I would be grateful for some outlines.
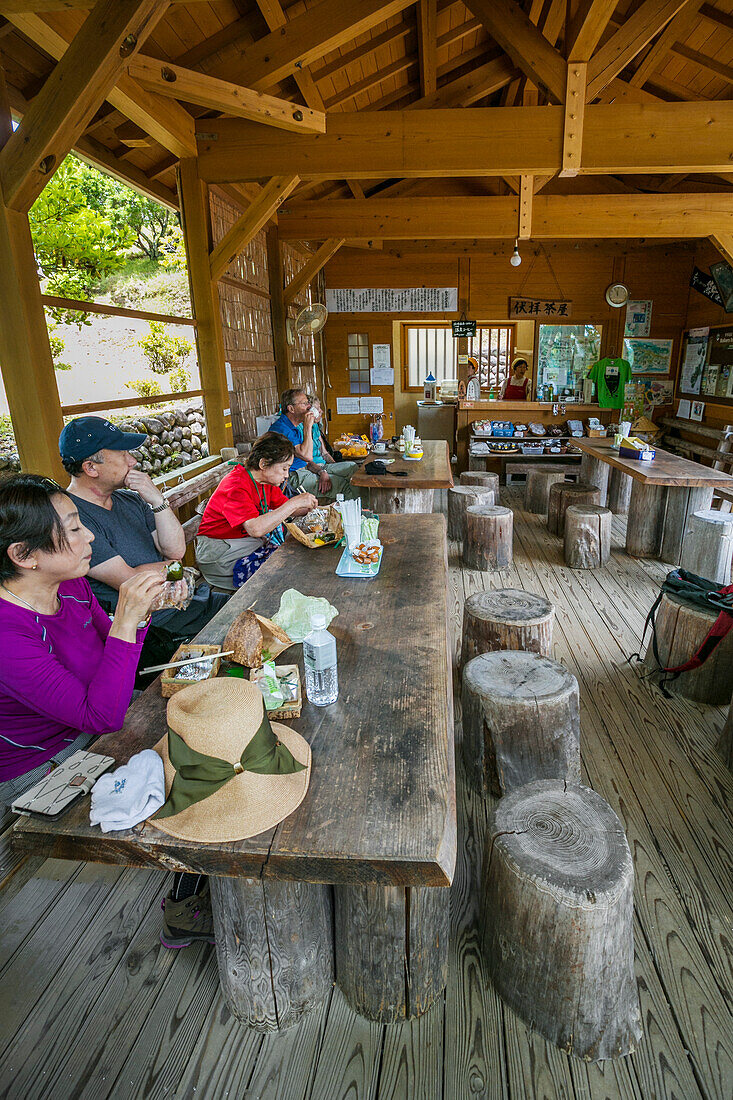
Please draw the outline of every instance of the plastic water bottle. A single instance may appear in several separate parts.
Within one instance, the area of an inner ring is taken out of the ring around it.
[[[335,702],[338,697],[338,681],[336,643],[335,639],[326,628],[326,617],[322,614],[312,614],[311,619],[311,632],[305,639],[303,643],[306,694],[309,701],[318,706],[326,706]]]

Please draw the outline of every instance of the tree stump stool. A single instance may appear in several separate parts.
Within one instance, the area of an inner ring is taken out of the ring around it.
[[[465,536],[463,544],[463,563],[469,568],[482,571],[494,571],[506,569],[512,565],[513,555],[513,512],[509,508],[491,504],[480,504],[467,507],[465,514]]]
[[[604,565],[610,558],[611,524],[612,514],[608,508],[592,505],[570,505],[567,509],[565,517],[564,552],[565,562],[570,568],[581,569],[598,568]]]
[[[506,588],[473,593],[465,602],[464,609],[461,664],[482,653],[500,650],[525,650],[549,656],[551,652],[552,634],[554,618],[554,605],[544,597],[520,589]]]
[[[731,576],[731,561],[733,557],[733,513],[726,513],[710,509],[693,512],[689,519],[686,532],[683,539],[680,564],[683,569],[723,585],[729,585]]]
[[[469,486],[459,485],[448,489],[448,539],[462,542],[465,536],[465,510],[470,505],[494,503],[494,490],[479,486]]]
[[[210,884],[219,975],[224,998],[233,1015],[252,1029],[263,1032],[286,1029],[294,1025],[328,997],[334,980],[332,897],[330,886],[272,879],[211,877]]]
[[[450,891],[446,888],[353,885],[335,887],[335,934],[336,980],[351,1007],[362,1016],[381,1023],[392,1023],[420,1016],[441,996],[447,981],[448,963]]]
[[[607,505],[613,514],[626,515],[629,509],[633,480],[630,475],[623,473],[620,469],[612,468],[609,479]]]
[[[598,488],[600,493],[599,504],[605,506],[607,498],[609,478],[611,467],[602,459],[583,452],[580,470],[580,481]]]
[[[474,486],[486,489],[492,489],[494,492],[494,499],[493,503],[499,504],[499,474],[485,471],[467,471],[460,474],[459,479],[460,486]]]
[[[659,660],[663,667],[676,667],[688,661],[699,648],[717,617],[717,611],[712,608],[708,611],[691,607],[665,594],[656,612],[656,632]],[[692,700],[713,705],[722,705],[728,703],[733,693],[733,630],[723,639],[700,667],[683,673],[670,681],[662,678],[667,689]],[[650,640],[643,663],[653,670],[660,669],[653,651],[653,640]]]
[[[429,514],[433,512],[434,494],[434,489],[369,487],[369,501],[371,510],[379,515],[388,514]]]
[[[530,783],[501,800],[490,822],[482,881],[482,940],[487,967],[498,994],[535,1030],[566,1052],[589,1062],[632,1054],[642,1031],[634,964],[633,921],[633,863],[622,825],[610,806],[593,790],[580,785],[543,780]]]
[[[552,485],[549,492],[548,515],[547,523],[549,532],[564,538],[565,512],[570,505],[581,504],[600,505],[600,490],[595,486],[579,480],[576,484],[558,482]]]
[[[545,656],[521,651],[500,651],[480,654],[466,664],[463,673],[462,711],[463,719],[463,755],[475,789],[496,794],[506,793],[536,779],[560,779],[580,783],[580,743],[579,694],[577,680],[564,666]]]
[[[549,470],[539,467],[529,469],[526,476],[525,493],[525,510],[534,514],[547,514],[548,510],[551,485],[558,483],[564,483],[565,475],[563,471]]]

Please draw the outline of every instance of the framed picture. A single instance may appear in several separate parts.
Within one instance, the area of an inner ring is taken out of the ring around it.
[[[674,340],[670,339],[626,338],[623,342],[623,356],[629,363],[633,374],[669,374]]]
[[[725,260],[711,265],[711,273],[718,289],[723,302],[723,307],[727,313],[733,312],[733,269]]]

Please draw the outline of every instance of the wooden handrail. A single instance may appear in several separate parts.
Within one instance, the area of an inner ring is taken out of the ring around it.
[[[127,317],[145,320],[156,320],[168,323],[196,327],[197,321],[193,318],[114,306],[98,303],[47,295],[41,295],[43,306],[59,308],[88,313]]]
[[[146,398],[132,398],[62,406],[61,411],[64,416],[125,408],[158,404],[172,404],[195,397],[202,396],[204,391],[200,389],[198,390],[167,394],[163,393]]]

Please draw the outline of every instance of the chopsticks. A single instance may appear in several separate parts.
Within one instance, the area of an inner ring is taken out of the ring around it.
[[[187,659],[172,663],[166,663],[150,667],[140,670],[140,674],[145,674],[163,671],[169,668],[176,668],[184,666],[191,663],[212,660],[233,654],[234,650],[219,652],[212,654],[200,654]]]

